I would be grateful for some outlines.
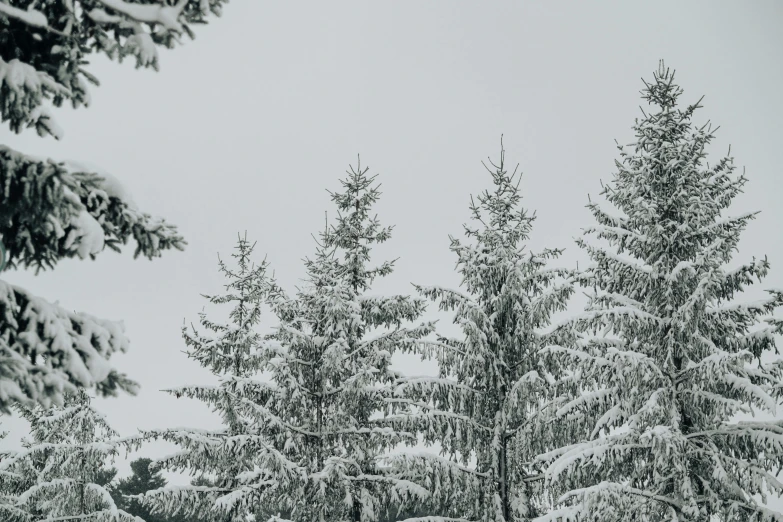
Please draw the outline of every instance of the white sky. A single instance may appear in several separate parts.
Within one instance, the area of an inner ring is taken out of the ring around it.
[[[122,435],[143,429],[183,426],[210,427],[215,418],[202,404],[161,394],[161,388],[208,381],[210,375],[185,357],[179,331],[184,319],[195,322],[204,302],[200,295],[221,291],[215,253],[228,257],[241,230],[258,243],[259,260],[266,253],[280,280],[291,290],[304,272],[300,260],[314,251],[311,235],[322,228],[324,211],[332,211],[328,194],[357,156],[379,176],[384,194],[377,210],[383,223],[396,225],[393,239],[378,251],[379,257],[399,257],[396,273],[376,288],[377,292],[408,292],[410,282],[458,286],[447,234],[461,234],[470,196],[491,182],[479,161],[497,157],[502,132],[509,166],[520,162],[526,205],[539,213],[531,247],[567,247],[566,267],[585,259],[572,240],[591,219],[584,205],[611,176],[616,155],[615,141],[631,142],[633,119],[639,115],[641,77],[650,78],[661,57],[675,70],[687,104],[706,94],[695,121],[720,124],[713,161],[731,145],[737,164],[746,167],[750,183],[731,211],[763,210],[741,242],[737,262],[767,254],[774,268],[763,287],[783,287],[783,262],[780,149],[783,138],[783,60],[783,3],[771,1],[564,2],[360,1],[300,2],[234,1],[227,6],[223,17],[204,27],[196,26],[197,38],[172,51],[162,50],[160,74],[96,59],[91,69],[103,83],[92,91],[92,107],[55,111],[66,137],[61,142],[38,138],[32,130],[18,136],[0,127],[0,141],[22,152],[94,163],[115,174],[128,188],[141,209],[177,224],[190,244],[185,252],[170,251],[157,261],[133,260],[130,247],[122,256],[107,251],[95,261],[64,261],[47,274],[4,272],[4,278],[65,306],[106,318],[125,320],[132,351],[114,362],[143,385],[139,396],[97,401]],[[430,372],[433,367],[408,359],[400,362],[402,370],[415,374]],[[14,444],[25,431],[18,421],[3,419],[12,434],[3,444]],[[171,449],[153,444],[141,454],[155,457]],[[126,462],[118,462],[122,475],[130,471]],[[760,286],[746,298],[760,297]]]

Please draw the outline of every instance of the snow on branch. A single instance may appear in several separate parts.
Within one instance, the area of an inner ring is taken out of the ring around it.
[[[706,308],[705,312],[709,314],[730,316],[736,319],[743,317],[754,317],[764,313],[770,313],[778,306],[780,306],[782,299],[780,293],[773,290],[768,290],[772,295],[770,297],[752,302],[742,303],[728,303]]]
[[[134,393],[137,385],[111,367],[108,361],[112,354],[127,351],[129,344],[122,323],[100,319],[84,313],[73,312],[34,296],[22,289],[0,280],[0,360],[4,369],[0,378],[0,410],[6,411],[14,403],[61,404],[65,394],[79,387],[97,387],[99,393],[115,394],[118,388]]]
[[[682,503],[676,499],[662,495],[654,494],[644,490],[613,482],[604,481],[592,486],[570,491],[559,498],[558,503],[565,502],[574,497],[579,497],[604,493],[609,492],[619,493],[641,497],[663,503],[678,509],[682,508]]]
[[[619,226],[611,226],[593,225],[582,229],[584,234],[595,234],[599,237],[617,241],[623,238],[633,239],[641,243],[645,243],[649,240],[647,236]]]
[[[445,378],[425,376],[413,376],[409,377],[404,377],[397,379],[396,384],[395,395],[402,396],[406,396],[408,388],[421,389],[425,389],[431,392],[441,388],[458,391],[463,391],[475,394],[481,394],[485,393],[460,382]]]
[[[161,5],[151,4],[139,4],[123,1],[125,0],[98,0],[101,4],[118,12],[138,22],[153,24],[159,24],[168,29],[176,31],[182,30],[178,19],[185,6],[191,0],[178,0],[176,4],[172,6],[165,4]]]
[[[747,212],[740,215],[722,218],[723,219],[716,220],[694,232],[693,235],[699,234],[700,235],[718,229],[726,228],[727,229],[732,229],[743,226],[750,220],[754,218],[759,212],[755,211],[753,212]]]
[[[491,474],[481,472],[448,459],[431,453],[425,452],[414,453],[410,452],[403,452],[387,457],[387,462],[391,465],[393,470],[400,469],[398,470],[426,469],[430,471],[438,470],[448,470],[449,473],[459,474],[464,473],[482,479],[487,479],[491,478]]]
[[[59,99],[73,97],[72,91],[49,74],[21,61],[16,57],[7,62],[0,58],[0,121],[10,121],[11,129],[19,133],[23,128],[34,127],[40,136],[51,135],[59,140],[63,135],[63,131],[54,120],[49,109],[43,105],[43,100],[49,98]],[[22,11],[27,16],[31,17],[38,11]],[[12,9],[16,9],[1,2],[0,5]]]
[[[603,263],[612,264],[619,267],[628,269],[634,272],[638,275],[653,275],[655,271],[653,267],[629,255],[617,254],[613,253],[606,249],[589,245],[586,243],[582,242],[583,246],[588,252],[592,260],[599,264]]]
[[[555,413],[555,417],[562,417],[576,409],[584,407],[589,407],[595,404],[604,405],[611,403],[613,398],[617,395],[618,390],[617,387],[613,387],[598,390],[582,394],[560,407]]]
[[[481,309],[476,302],[469,296],[457,290],[438,286],[426,286],[414,285],[418,292],[434,300],[437,299],[450,303],[451,308],[457,304],[464,304],[473,308]]]
[[[403,404],[415,407],[421,411],[414,413],[406,413],[384,417],[383,421],[396,425],[425,427],[434,424],[439,425],[443,423],[459,422],[465,424],[478,430],[491,431],[489,427],[482,425],[471,417],[440,409],[426,403],[405,398],[387,398],[382,400],[389,404]],[[421,432],[428,430],[420,428]]]
[[[7,147],[0,146],[0,209],[0,234],[8,251],[8,267],[52,268],[59,260],[73,257],[94,258],[107,247],[117,251],[133,237],[137,244],[134,256],[143,255],[150,259],[160,256],[163,250],[174,248],[182,250],[186,243],[173,226],[160,219],[138,211],[135,204],[117,180],[107,173],[48,160],[41,160],[26,156]]]
[[[48,28],[48,21],[46,17],[42,12],[32,8],[33,3],[28,10],[23,10],[2,2],[0,2],[0,14],[12,17],[34,27],[44,28]]]
[[[596,219],[601,225],[618,228],[623,228],[627,225],[629,218],[624,215],[613,215],[604,210],[596,203],[591,203],[588,207]]]
[[[98,53],[120,61],[129,56],[136,58],[136,66],[158,68],[158,47],[171,48],[186,34],[193,39],[195,35],[190,25],[207,23],[210,13],[219,16],[226,0],[168,0],[164,1],[130,0],[78,0],[33,2],[18,0],[2,0],[0,4],[0,39],[8,49],[0,60],[0,120],[9,122],[11,130],[18,133],[31,126],[42,136],[51,135],[59,140],[64,133],[53,120],[48,102],[57,107],[68,101],[76,108],[91,102],[87,84],[99,85],[98,79],[89,72],[89,57]]]

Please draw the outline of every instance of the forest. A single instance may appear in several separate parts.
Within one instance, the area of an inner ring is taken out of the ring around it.
[[[587,203],[592,220],[574,231],[576,246],[591,260],[587,266],[562,264],[563,244],[531,249],[530,238],[538,223],[535,205],[523,199],[521,168],[508,160],[502,135],[497,153],[483,162],[483,190],[472,195],[448,245],[459,287],[420,282],[378,294],[379,283],[392,276],[399,261],[376,253],[397,238],[396,229],[377,214],[383,178],[357,159],[340,179],[325,183],[331,203],[325,222],[313,228],[310,252],[298,268],[302,283],[292,287],[279,280],[263,246],[245,233],[238,233],[234,250],[217,258],[224,290],[203,296],[204,310],[181,326],[182,350],[214,380],[163,390],[178,400],[200,402],[221,419],[216,429],[178,426],[119,433],[95,404],[98,398],[136,395],[140,385],[111,357],[134,349],[122,323],[69,309],[0,278],[0,418],[22,418],[30,432],[15,446],[0,445],[0,520],[11,522],[582,522],[603,521],[780,522],[783,515],[767,505],[783,493],[783,420],[774,418],[783,397],[783,363],[776,345],[783,333],[783,289],[764,288],[765,298],[749,301],[743,294],[771,273],[768,258],[736,259],[741,238],[758,214],[732,210],[748,179],[731,154],[710,154],[717,127],[701,122],[702,98],[688,105],[674,71],[662,61],[640,84],[641,115],[631,123],[634,143],[618,145],[611,177]],[[123,0],[0,0],[0,114],[14,134],[34,130],[45,139],[64,137],[49,105],[89,106],[89,84],[99,85],[86,60],[94,54],[158,70],[158,49],[173,48],[219,16],[227,0],[180,0],[160,3]],[[45,159],[4,146],[0,146],[0,270],[56,271],[62,260],[94,260],[108,248],[124,255],[123,245],[135,244],[135,254],[152,260],[189,247],[176,225],[141,210],[118,178],[78,161]],[[116,461],[160,441],[178,449],[164,457],[133,459],[130,476],[118,477]],[[400,355],[436,364],[438,375],[420,376],[401,371],[394,362]],[[569,305],[578,295],[586,298],[582,312],[572,314]],[[164,473],[186,474],[188,484],[172,484]],[[427,319],[428,309],[442,313],[452,324]]]

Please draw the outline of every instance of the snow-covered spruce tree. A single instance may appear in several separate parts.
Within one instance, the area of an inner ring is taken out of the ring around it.
[[[601,194],[623,214],[614,216],[593,203],[589,205],[597,224],[584,230],[598,241],[578,240],[594,263],[578,276],[592,292],[586,311],[557,329],[564,339],[575,333],[575,341],[544,349],[570,371],[574,382],[569,402],[560,406],[555,422],[584,434],[582,441],[541,457],[553,460],[546,479],[563,489],[560,507],[538,521],[635,521],[726,522],[783,520],[783,515],[765,508],[759,500],[783,490],[775,475],[783,464],[783,422],[736,421],[737,413],[774,412],[783,388],[781,363],[771,362],[763,355],[775,348],[774,334],[781,331],[781,321],[767,317],[765,326],[759,321],[783,303],[783,291],[771,289],[766,299],[744,305],[735,300],[746,286],[768,274],[767,259],[727,268],[741,235],[754,213],[729,217],[724,213],[747,180],[742,174],[737,177],[731,156],[707,165],[705,149],[714,137],[710,126],[694,127],[690,120],[699,103],[678,109],[682,89],[674,83],[674,74],[661,65],[641,94],[655,108],[634,124],[636,143],[619,149],[622,161],[616,161],[617,173]]]
[[[143,432],[143,438],[163,440],[177,444],[182,450],[153,463],[154,468],[189,472],[193,475],[211,478],[211,486],[169,486],[150,491],[137,497],[156,513],[160,512],[218,522],[246,522],[248,515],[254,514],[278,497],[280,488],[296,489],[302,483],[303,471],[268,443],[253,416],[246,413],[249,403],[262,407],[268,400],[270,384],[258,379],[265,362],[257,352],[262,337],[255,329],[260,321],[262,305],[273,286],[267,273],[267,261],[255,266],[251,258],[255,245],[240,237],[235,251],[236,268],[231,268],[219,259],[219,266],[227,281],[225,294],[207,297],[212,305],[233,304],[228,325],[209,319],[205,311],[200,314],[201,329],[183,327],[182,333],[188,349],[187,354],[219,378],[219,385],[194,385],[166,390],[175,396],[192,398],[206,403],[221,416],[223,426],[216,430],[179,428]]]
[[[306,261],[307,283],[293,299],[278,298],[274,306],[281,324],[263,347],[275,388],[264,408],[255,408],[259,424],[276,446],[307,473],[304,494],[283,499],[291,508],[291,519],[298,521],[376,521],[391,505],[418,504],[428,493],[414,484],[390,475],[380,462],[385,450],[402,442],[416,441],[414,434],[392,430],[379,419],[388,389],[400,375],[389,367],[391,358],[397,350],[408,350],[434,328],[428,323],[407,327],[402,324],[417,320],[425,308],[424,300],[402,295],[380,296],[368,294],[375,279],[392,273],[393,261],[370,266],[370,255],[373,245],[390,239],[391,227],[382,227],[370,210],[381,194],[372,177],[358,165],[342,182],[344,191],[331,194],[337,209],[337,220],[322,233],[315,257]]]
[[[32,439],[23,441],[23,449],[7,456],[0,463],[0,472],[13,477],[15,491],[5,499],[5,507],[0,503],[0,510],[9,522],[31,522],[41,520],[53,521],[140,522],[144,521],[118,509],[105,486],[117,470],[106,469],[107,462],[114,459],[126,444],[107,423],[103,415],[91,406],[89,397],[83,389],[66,396],[64,406],[46,409],[39,406],[30,409],[21,408],[23,416],[30,422]]]
[[[562,251],[548,248],[538,253],[525,252],[525,244],[535,219],[521,205],[520,178],[504,169],[505,152],[501,148],[500,163],[489,170],[495,188],[471,200],[472,225],[464,225],[467,242],[452,237],[450,249],[457,255],[457,270],[462,278],[462,291],[438,287],[417,287],[422,294],[438,302],[441,310],[455,311],[454,321],[464,331],[463,339],[442,339],[417,345],[423,356],[437,358],[440,378],[401,378],[394,398],[389,399],[391,404],[408,406],[407,410],[386,418],[393,426],[423,434],[426,443],[439,443],[442,456],[402,454],[392,459],[395,471],[430,488],[441,506],[437,513],[474,521],[519,522],[541,513],[540,474],[529,463],[552,443],[551,424],[539,423],[540,414],[551,407],[552,391],[539,364],[538,352],[548,341],[536,332],[549,324],[552,313],[564,309],[572,290],[567,270],[548,267],[548,261],[558,257]]]
[[[117,0],[7,0],[0,3],[0,122],[8,121],[11,129],[16,132],[33,126],[41,136],[51,135],[58,139],[64,134],[52,117],[47,101],[59,107],[68,100],[74,108],[91,103],[87,83],[98,85],[98,79],[87,70],[89,55],[97,53],[119,60],[132,55],[138,67],[158,68],[158,47],[172,48],[183,32],[194,38],[190,24],[206,23],[210,14],[219,15],[226,0],[168,0],[160,2]]]
[[[182,249],[185,243],[174,227],[139,210],[120,184],[108,174],[77,164],[35,160],[0,146],[0,238],[7,250],[7,268],[52,269],[60,259],[94,257],[107,247],[117,250],[132,237],[137,244],[135,253],[151,259],[161,255],[162,250],[173,248]],[[113,353],[127,350],[128,344],[122,324],[75,312],[31,294],[24,289],[0,280],[0,412],[8,412],[14,403],[62,404],[62,395],[79,387],[96,387],[99,394],[114,394],[120,388],[133,392],[134,384],[110,366],[108,360]]]

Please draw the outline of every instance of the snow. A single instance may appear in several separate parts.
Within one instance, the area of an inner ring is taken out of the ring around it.
[[[81,386],[90,386],[105,379],[111,370],[107,358],[114,352],[127,350],[128,342],[122,323],[103,320],[83,313],[75,313],[0,280],[0,306],[6,313],[5,319],[14,329],[24,325],[23,329],[17,331],[18,341],[1,353],[3,363],[10,371],[10,383],[8,373],[0,380],[2,393],[0,399],[16,395],[20,382],[33,387],[34,394],[29,398],[47,403],[51,400],[57,403],[64,392],[72,389],[74,384]],[[23,350],[27,353],[35,353],[46,357],[50,362],[33,370],[31,363],[16,350]],[[47,387],[51,396],[42,394]]]
[[[462,518],[454,518],[442,516],[426,516],[422,517],[418,517],[408,518],[399,522],[474,522],[470,520]]]
[[[599,255],[605,258],[609,259],[643,273],[652,274],[654,271],[653,267],[629,255],[613,253],[607,250],[597,248],[596,251],[601,253]]]
[[[689,261],[680,261],[672,270],[668,277],[668,280],[674,282],[679,273],[686,270],[694,274],[693,266],[694,268],[694,263]]]
[[[583,233],[594,233],[598,235],[604,235],[608,237],[621,236],[630,237],[641,242],[647,242],[648,238],[646,235],[637,233],[622,227],[597,225],[591,225],[591,226],[583,228]]]
[[[37,92],[44,87],[55,92],[66,96],[70,95],[70,91],[66,87],[56,82],[49,74],[37,70],[28,64],[26,64],[17,59],[13,59],[7,62],[0,58],[0,83],[5,83],[9,88],[18,92],[24,88],[30,91]]]
[[[48,21],[45,15],[41,12],[32,8],[33,4],[30,5],[27,11],[17,8],[2,2],[0,2],[0,13],[20,20],[32,26],[37,27],[44,28],[48,27]]]
[[[750,379],[726,373],[718,378],[729,384],[733,388],[743,392],[748,397],[750,397],[758,401],[766,408],[768,412],[774,415],[776,414],[777,406],[775,399],[768,394],[759,386],[752,383]]]
[[[129,49],[134,49],[140,65],[143,66],[148,66],[156,64],[158,59],[158,54],[157,47],[154,42],[150,33],[146,32],[139,24],[134,27],[134,34],[127,39],[127,44]]]
[[[66,398],[66,406],[52,410],[40,407],[29,409],[25,416],[29,420],[34,437],[23,451],[17,452],[9,459],[5,459],[0,466],[13,470],[19,477],[19,484],[25,488],[18,494],[4,497],[17,509],[24,511],[34,510],[45,520],[70,520],[73,516],[72,505],[81,501],[84,515],[109,522],[103,515],[120,513],[107,490],[102,486],[83,480],[110,463],[123,443],[112,438],[117,434],[105,423],[104,415],[91,408],[89,395],[80,391]],[[124,520],[135,520],[126,515]]]
[[[64,167],[70,172],[94,173],[102,178],[100,185],[102,190],[111,198],[116,198],[122,201],[130,208],[134,210],[139,210],[130,193],[122,183],[116,177],[97,165],[84,161],[68,160],[64,162]]]
[[[82,209],[76,216],[72,218],[70,224],[73,228],[65,243],[67,249],[71,244],[77,243],[77,252],[80,258],[85,259],[91,255],[95,255],[103,251],[105,238],[103,229],[94,217],[89,214],[86,210]]]
[[[187,1],[179,0],[175,6],[148,4],[139,4],[127,2],[123,0],[97,0],[102,4],[138,22],[162,25],[164,28],[175,31],[180,31],[181,27],[178,18]]]
[[[741,223],[741,222],[749,219],[759,213],[757,212],[747,212],[736,216],[726,217],[715,221],[711,223],[699,231],[702,233],[722,227],[728,225]]]
[[[742,314],[753,314],[763,313],[769,306],[777,301],[777,297],[773,295],[772,297],[744,303],[740,302],[724,304],[707,308],[706,312],[712,314],[717,314],[725,312],[736,312]]]
[[[612,214],[603,209],[600,205],[596,203],[592,203],[592,208],[596,210],[604,217],[611,222],[614,226],[619,228],[627,223],[629,219],[627,215],[623,214]]]
[[[24,63],[17,59],[13,59],[7,62],[0,58],[0,86],[4,85],[23,99],[25,103],[29,103],[33,105],[20,120],[25,123],[35,126],[39,134],[44,135],[48,133],[59,139],[65,134],[53,117],[48,107],[43,106],[40,100],[47,91],[67,98],[72,96],[71,91],[56,81],[49,74],[37,70],[29,64]],[[19,11],[34,22],[46,23],[35,15],[36,11]],[[5,8],[16,9],[0,1],[0,13]]]
[[[49,108],[42,105],[36,107],[29,113],[28,118],[30,122],[34,122],[40,135],[44,137],[47,132],[56,139],[62,139],[64,136],[64,131],[55,120]]]
[[[119,16],[109,15],[105,10],[98,8],[94,8],[86,14],[88,17],[97,23],[101,24],[112,23],[118,23],[123,21],[123,18]]]

